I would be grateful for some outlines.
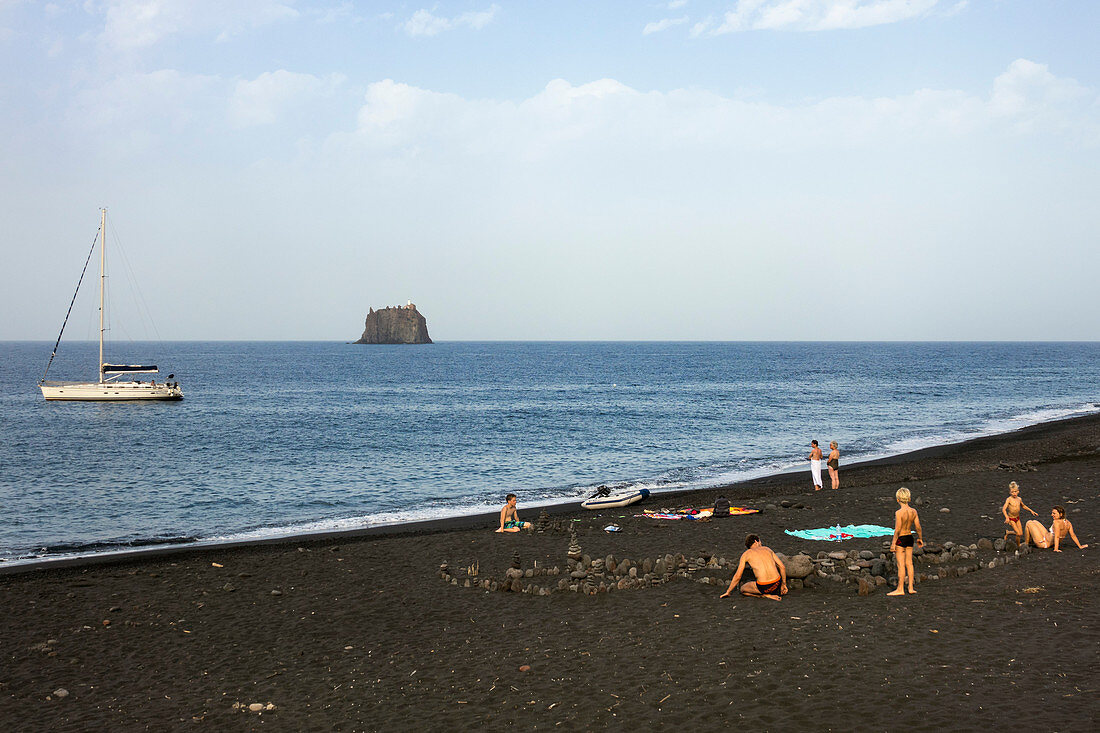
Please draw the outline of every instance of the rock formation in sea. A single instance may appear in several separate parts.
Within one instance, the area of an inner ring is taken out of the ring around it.
[[[376,311],[371,308],[366,318],[364,332],[356,344],[431,344],[424,316],[418,312],[415,305],[410,301],[407,305],[387,307]]]

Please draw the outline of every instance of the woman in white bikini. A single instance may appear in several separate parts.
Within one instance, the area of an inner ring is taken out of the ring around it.
[[[1055,506],[1052,510],[1051,514],[1053,522],[1049,529],[1043,527],[1039,520],[1030,520],[1025,527],[1023,541],[1025,545],[1029,542],[1034,543],[1036,547],[1045,549],[1051,547],[1057,552],[1061,552],[1059,544],[1068,535],[1080,549],[1085,549],[1089,545],[1080,543],[1074,532],[1071,522],[1065,518],[1066,512],[1065,508],[1061,506]]]

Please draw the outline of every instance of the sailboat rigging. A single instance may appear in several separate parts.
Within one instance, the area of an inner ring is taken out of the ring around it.
[[[156,365],[111,364],[104,361],[105,306],[106,254],[106,208],[101,210],[101,222],[97,237],[100,247],[99,320],[99,338],[98,381],[93,382],[51,381],[46,380],[55,356],[96,244],[94,240],[85,263],[75,292],[39,386],[46,400],[112,401],[136,400],[180,400],[184,396],[178,382],[165,381],[158,384],[154,378],[147,382],[139,380],[123,381],[124,375],[160,373]],[[175,375],[169,374],[168,379],[172,379]]]

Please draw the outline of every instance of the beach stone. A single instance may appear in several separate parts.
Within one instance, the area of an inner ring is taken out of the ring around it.
[[[794,506],[795,509],[809,509],[811,508],[807,506],[802,503],[796,503]]]
[[[915,506],[923,506],[924,503],[922,498],[917,496],[913,502]]]
[[[828,557],[835,560],[847,560],[848,556],[847,552],[843,551],[833,551],[828,553]]]
[[[987,549],[985,550],[993,549],[993,545],[992,541],[987,538],[982,538],[978,540],[977,545],[975,549]]]
[[[654,572],[659,575],[664,575],[667,570],[667,566],[663,558],[659,558],[655,564],[654,568]]]
[[[588,572],[582,569],[574,571],[570,573],[570,577],[576,579],[582,579],[588,576]]]
[[[875,554],[868,550],[863,550],[858,553],[859,558],[863,560],[870,560],[874,558]]]
[[[52,695],[57,698],[62,699],[66,697],[70,694],[65,688],[59,688],[53,691]]]
[[[275,596],[280,596],[283,594],[281,590],[275,589],[270,592],[270,595]]]
[[[774,504],[769,503],[765,505],[765,510],[768,511],[775,511],[779,508]]]
[[[631,566],[628,572],[628,576],[631,578],[637,578],[638,574],[638,568],[634,566]]]
[[[650,558],[646,558],[642,563],[641,571],[643,575],[647,575],[651,573],[653,569],[653,563]]]
[[[627,573],[631,566],[631,562],[629,558],[625,558],[618,563],[617,570],[623,573]]]
[[[888,583],[885,577],[877,576],[873,576],[873,580],[877,588],[878,587],[884,586]]]
[[[783,560],[786,571],[788,577],[795,578],[804,578],[814,572],[813,563],[809,556],[804,554],[800,554]]]
[[[870,560],[859,560],[856,564],[857,567],[861,569],[870,569],[874,563]]]
[[[995,551],[1001,552],[1005,550],[1006,544],[1004,538],[998,538],[993,541],[993,547]]]
[[[852,572],[857,572],[861,569],[860,568],[857,564],[847,565],[847,569]]]
[[[790,508],[793,506],[793,502],[785,499],[780,502],[780,506],[784,508]]]
[[[1014,540],[1010,539],[1005,542],[1004,548],[1006,552],[1015,552],[1018,548],[1017,544]]]
[[[950,509],[946,507],[944,507],[939,510],[941,514],[942,513],[950,513]]]
[[[248,707],[249,710],[253,712],[259,712],[264,709],[264,705],[261,703],[251,703]]]
[[[588,568],[592,565],[592,560],[590,556],[586,554],[584,554],[581,559],[581,562],[584,568]]]
[[[616,568],[616,561],[613,555],[607,555],[604,559],[604,564],[607,572],[611,573],[615,572]]]
[[[871,568],[870,570],[872,575],[877,576],[885,576],[887,568],[887,563],[883,559],[879,559],[872,562]]]
[[[865,596],[870,595],[874,591],[875,585],[863,577],[859,577],[859,590],[858,592],[860,596]]]

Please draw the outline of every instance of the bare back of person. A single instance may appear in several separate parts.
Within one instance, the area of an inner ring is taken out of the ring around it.
[[[760,545],[755,548],[746,550],[745,555],[746,562],[752,570],[758,585],[767,585],[781,578],[776,564],[774,552],[767,547]]]
[[[751,534],[746,537],[746,551],[742,554],[736,571],[726,591],[721,597],[728,597],[736,587],[746,567],[751,568],[755,579],[742,585],[739,590],[744,595],[762,597],[777,601],[788,592],[786,581],[786,568],[770,548],[763,546],[758,536]]]
[[[918,515],[915,509],[906,504],[897,510],[895,516],[899,535],[911,535],[914,523]]]

